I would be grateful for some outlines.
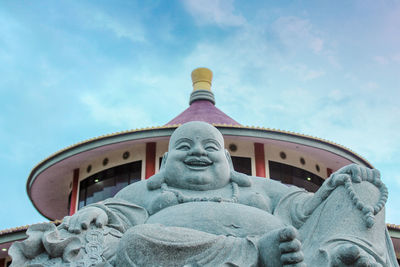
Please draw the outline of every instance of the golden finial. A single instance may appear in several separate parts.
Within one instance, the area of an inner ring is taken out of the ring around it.
[[[212,77],[213,75],[211,70],[207,68],[197,68],[192,71],[191,75],[193,86],[193,91],[200,90],[207,90],[211,91]]]

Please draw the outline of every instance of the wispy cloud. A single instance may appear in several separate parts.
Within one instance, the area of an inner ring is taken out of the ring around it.
[[[397,53],[393,56],[393,60],[398,63],[400,63],[400,52],[398,53]]]
[[[400,145],[398,141],[398,133],[400,130],[400,108],[393,105],[389,99],[382,98],[377,95],[370,97],[360,97],[354,94],[360,94],[355,91],[353,96],[347,95],[347,100],[341,100],[338,102],[330,103],[321,98],[315,100],[325,104],[325,106],[321,105],[309,113],[307,118],[298,128],[305,132],[332,140],[347,146],[366,157],[371,161],[392,161],[394,156],[400,151]],[[384,102],[386,107],[382,108]],[[303,108],[308,108],[305,104]]]
[[[395,53],[387,56],[377,56],[373,57],[373,60],[380,65],[396,64],[400,63],[400,51],[399,53]]]
[[[309,20],[293,16],[287,16],[285,17],[280,17],[274,22],[273,27],[276,33],[280,38],[281,42],[288,47],[300,47],[302,46],[307,47],[315,53],[319,53],[323,51],[325,42],[319,35],[317,31]]]
[[[289,73],[294,75],[301,80],[306,81],[312,80],[320,77],[324,75],[325,75],[325,71],[321,70],[315,70],[311,69],[305,65],[303,64],[294,64],[290,65],[282,66],[281,70]]]
[[[86,93],[82,95],[80,100],[87,109],[91,117],[98,122],[115,127],[121,127],[121,129],[142,127],[145,127],[152,124],[147,111],[143,109],[130,105],[129,106],[113,105],[105,100],[90,94],[91,93]]]
[[[386,65],[388,62],[387,58],[386,58],[382,56],[375,56],[373,59],[373,60],[381,65]]]
[[[133,42],[146,42],[146,31],[144,26],[137,20],[137,16],[132,16],[129,20],[121,21],[121,19],[115,16],[111,16],[104,11],[93,7],[93,9],[89,12],[81,11],[83,16],[84,16],[83,21],[85,21],[87,27],[95,28],[104,30],[109,31],[119,38],[126,38]]]
[[[192,15],[195,21],[199,24],[214,24],[220,26],[239,26],[243,25],[246,21],[244,17],[240,14],[235,14],[234,0],[206,0],[202,1],[194,0],[184,0],[182,2],[187,11]]]

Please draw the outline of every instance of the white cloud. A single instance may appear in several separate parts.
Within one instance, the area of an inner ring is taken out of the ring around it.
[[[315,79],[325,75],[325,71],[321,70],[315,70],[311,69],[305,65],[303,64],[293,64],[295,65],[291,65],[283,66],[280,70],[285,71],[295,75],[298,78],[303,81],[307,81]]]
[[[89,27],[99,28],[111,31],[116,37],[121,38],[126,38],[134,42],[146,42],[145,30],[143,25],[137,21],[133,19],[135,16],[129,21],[120,21],[118,17],[114,16],[110,16],[102,11],[98,10],[92,10],[92,12],[85,12],[84,16],[86,22]]]
[[[107,99],[102,99],[91,94],[85,93],[80,98],[81,102],[85,105],[89,112],[91,117],[97,121],[101,123],[115,127],[121,127],[121,129],[144,127],[148,126],[152,124],[147,111],[133,105],[118,105],[118,106],[108,103]]]
[[[365,87],[368,91],[372,92],[376,91],[377,88],[378,90],[379,86],[376,82],[370,82],[372,81],[368,82],[365,85]]]
[[[348,95],[339,101],[328,102],[321,98],[314,99],[316,102],[327,103],[324,105],[312,106],[313,112],[308,114],[307,119],[303,121],[303,125],[299,125],[303,132],[329,139],[349,147],[363,156],[367,158],[372,162],[377,161],[393,160],[393,156],[399,153],[400,149],[400,145],[398,141],[398,133],[400,130],[400,108],[392,104],[389,99],[380,99],[381,97],[377,95],[369,97],[358,92]],[[383,103],[385,103],[385,108],[381,108]]]
[[[240,14],[234,14],[235,9],[233,0],[204,0],[200,1],[196,0],[184,0],[183,3],[186,9],[193,17],[198,24],[215,24],[219,26],[240,26],[246,23],[245,18]]]
[[[307,47],[315,53],[319,53],[323,51],[324,47],[324,40],[320,37],[318,32],[314,28],[309,20],[293,16],[288,16],[284,17],[281,17],[276,20],[273,25],[273,28],[283,44],[288,47]]]
[[[398,53],[393,56],[393,60],[398,63],[400,63],[400,53]]]
[[[386,65],[388,62],[387,58],[386,58],[382,56],[376,56],[373,58],[375,62],[379,63],[381,65]]]
[[[299,110],[292,109],[293,102],[299,103],[298,109],[303,109],[302,105],[307,101],[309,107],[306,112],[311,113],[311,104],[317,111],[319,107],[313,104],[315,91],[320,92],[320,88],[312,90],[302,89],[309,98],[305,97],[302,102],[296,95],[286,102],[281,99],[281,91],[293,88],[300,81],[306,82],[318,80],[329,72],[320,66],[311,68],[308,64],[302,63],[303,59],[295,59],[297,63],[293,62],[293,58],[287,56],[287,52],[281,50],[282,42],[276,43],[275,39],[271,38],[270,23],[265,22],[255,24],[249,23],[217,42],[199,41],[194,50],[185,58],[185,65],[192,69],[198,66],[206,66],[216,71],[213,86],[217,99],[217,104],[228,114],[232,114],[233,118],[245,124],[253,124],[269,127],[285,127],[281,125],[289,125],[288,121],[299,114]],[[296,41],[287,44],[292,51],[299,49],[294,43],[299,42],[305,43],[308,50],[315,56],[321,57],[318,53],[324,51],[324,40],[314,32],[311,22],[291,17],[287,19],[277,19],[272,25],[272,32],[280,30],[277,24],[287,27],[283,37],[286,43],[289,39],[291,34],[295,34]],[[277,118],[289,111],[291,115],[283,119]],[[322,59],[330,65],[329,58],[323,56]],[[295,21],[297,25],[290,25],[289,21]],[[269,116],[275,112],[279,114],[273,117]],[[300,28],[303,34],[297,35]],[[283,84],[288,84],[286,89]],[[245,106],[245,112],[241,107]]]
[[[395,64],[400,63],[400,53],[394,53],[396,54],[389,55],[385,57],[383,56],[376,56],[372,59],[376,62],[381,65],[385,65],[393,63]]]
[[[310,41],[310,45],[313,51],[317,53],[321,51],[322,51],[324,45],[324,41],[320,38],[314,38]]]

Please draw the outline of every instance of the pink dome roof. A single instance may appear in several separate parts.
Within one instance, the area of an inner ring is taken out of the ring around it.
[[[190,106],[180,114],[165,125],[182,124],[191,121],[202,121],[212,124],[241,125],[233,119],[227,115],[215,106],[211,101],[199,99],[192,102]]]

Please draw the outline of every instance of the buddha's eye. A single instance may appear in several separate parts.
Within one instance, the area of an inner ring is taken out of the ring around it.
[[[215,144],[211,143],[210,144],[206,144],[204,148],[206,151],[210,152],[214,152],[219,150],[219,149]]]
[[[190,145],[186,143],[183,143],[179,144],[176,148],[177,150],[186,151],[190,150]]]

